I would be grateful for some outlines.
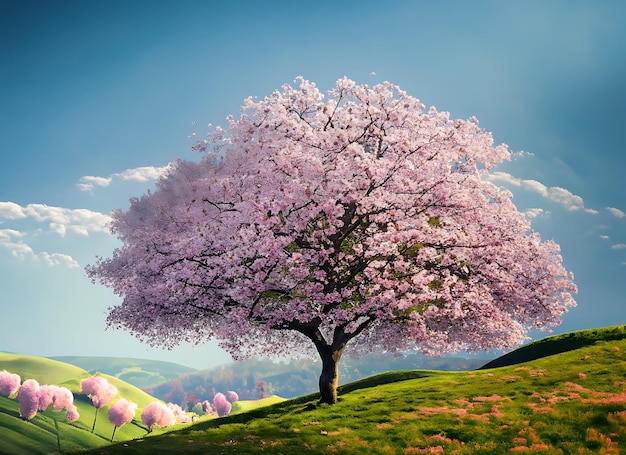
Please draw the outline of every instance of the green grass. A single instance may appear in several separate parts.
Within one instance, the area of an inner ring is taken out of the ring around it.
[[[341,387],[339,402],[332,406],[319,404],[314,394],[218,419],[203,422],[174,431],[89,451],[94,454],[207,453],[217,454],[226,453],[360,453],[385,454],[410,453],[483,454],[525,453],[566,454],[625,453],[626,446],[626,329],[622,326],[560,336],[555,340],[575,338],[582,346],[527,362],[497,368],[465,372],[416,371],[390,372]]]
[[[77,422],[65,423],[63,413],[41,412],[29,423],[20,419],[16,400],[0,397],[0,454],[74,453],[97,454],[242,453],[246,454],[341,453],[401,454],[406,453],[486,454],[523,453],[567,454],[626,453],[626,325],[560,335],[530,344],[508,360],[531,356],[533,360],[490,369],[459,372],[417,370],[388,372],[341,386],[337,405],[319,405],[316,393],[288,400],[277,397],[236,403],[230,416],[217,419],[204,419],[193,425],[178,425],[148,434],[137,418],[117,431],[114,444],[108,444],[114,427],[108,420],[107,407],[99,411],[95,433],[90,432],[95,410],[86,396],[76,395],[75,402],[82,417]],[[63,364],[52,364],[46,359],[0,354],[0,368],[21,374],[23,380],[31,376],[42,383],[57,383],[77,392],[82,377],[90,376],[85,370],[74,370]],[[140,390],[115,378],[106,376],[126,397],[144,407],[153,398]]]

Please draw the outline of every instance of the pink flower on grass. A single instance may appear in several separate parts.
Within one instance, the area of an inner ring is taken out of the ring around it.
[[[236,392],[232,391],[228,391],[226,394],[226,396],[227,400],[231,403],[234,403],[238,401],[239,399],[238,395]]]
[[[112,442],[117,428],[121,427],[132,420],[135,416],[137,405],[134,403],[129,401],[124,398],[121,398],[113,404],[109,410],[109,420],[114,426],[113,435],[112,433],[111,442]]]
[[[20,415],[26,420],[31,420],[36,415],[39,408],[39,393],[40,385],[35,379],[27,379],[22,385],[19,390],[17,398],[19,403]]]
[[[11,373],[3,369],[0,373],[0,395],[7,397],[9,397],[18,391],[19,387],[20,387],[21,379],[19,375]]]
[[[176,423],[176,417],[170,408],[165,404],[159,401],[155,401],[148,404],[144,409],[141,416],[142,423],[148,427],[148,433],[153,430],[154,425],[158,425],[160,427],[165,427],[170,426]]]

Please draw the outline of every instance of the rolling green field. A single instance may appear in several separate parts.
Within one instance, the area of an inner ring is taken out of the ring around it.
[[[418,453],[473,454],[527,453],[532,454],[626,454],[626,325],[601,329],[575,332],[541,340],[508,355],[505,366],[460,372],[413,370],[388,372],[341,386],[339,401],[335,406],[319,405],[316,394],[285,400],[275,397],[260,401],[236,403],[233,415],[217,419],[205,419],[193,425],[178,425],[149,434],[137,419],[117,431],[114,444],[108,443],[114,426],[108,422],[106,409],[100,410],[95,435],[90,432],[94,409],[86,397],[75,396],[81,419],[73,423],[66,423],[62,414],[49,411],[38,414],[30,423],[20,420],[16,400],[0,397],[0,454],[41,453],[124,454],[233,453],[247,454],[336,453],[409,454]],[[56,381],[76,392],[83,374],[64,364],[37,363],[40,358],[8,357],[0,353],[0,369],[13,370],[27,379],[15,366],[20,365],[25,371],[41,373],[41,383]],[[109,377],[125,396],[143,406],[153,398],[130,385]]]
[[[626,453],[626,325],[579,332],[546,339],[536,345],[542,349],[563,339],[575,338],[582,342],[568,350],[523,363],[466,372],[416,371],[391,372],[346,385],[342,388],[339,402],[335,406],[319,405],[314,394],[246,412],[196,424],[177,431],[101,448],[86,453],[109,454],[240,453],[244,454],[343,453],[400,454],[404,453],[487,454],[517,453],[568,454]]]
[[[76,422],[68,423],[65,419],[65,412],[55,412],[50,408],[44,412],[40,412],[29,422],[23,421],[19,415],[19,405],[15,398],[0,397],[0,454],[18,454],[65,453],[109,444],[114,427],[108,420],[108,406],[99,410],[94,433],[90,433],[96,411],[88,397],[80,394],[80,381],[92,375],[86,371],[73,365],[40,357],[4,353],[0,353],[0,368],[20,375],[22,380],[35,379],[41,384],[53,384],[66,387],[74,393],[75,398],[74,402],[81,417]],[[115,434],[115,441],[121,441],[141,437],[146,434],[146,428],[141,425],[140,417],[142,408],[155,399],[138,388],[114,377],[102,374],[112,384],[116,386],[119,392],[118,397],[123,397],[139,405],[135,420],[117,430]]]

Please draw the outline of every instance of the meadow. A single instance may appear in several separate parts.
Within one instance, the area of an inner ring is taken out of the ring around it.
[[[163,429],[148,436],[136,422],[120,429],[129,431],[113,445],[103,439],[110,437],[111,425],[103,417],[97,443],[87,439],[93,436],[83,428],[84,423],[64,424],[34,419],[33,423],[27,423],[6,414],[7,398],[0,402],[0,419],[13,419],[12,425],[37,428],[54,425],[62,427],[61,435],[75,438],[71,445],[61,438],[61,451],[65,453],[110,454],[239,453],[243,454],[344,453],[400,454],[404,453],[487,454],[517,453],[542,454],[617,454],[626,452],[626,326],[616,326],[551,337],[521,349],[537,357],[537,350],[556,353],[505,366],[460,372],[418,370],[392,371],[341,386],[337,405],[320,405],[315,394],[308,395],[260,407],[246,405],[227,417],[201,421],[196,424]],[[87,420],[93,417],[93,410],[84,409]],[[0,425],[4,437],[5,420]],[[564,341],[578,340],[566,346]],[[12,437],[20,438],[17,429]],[[73,433],[81,433],[82,441]]]

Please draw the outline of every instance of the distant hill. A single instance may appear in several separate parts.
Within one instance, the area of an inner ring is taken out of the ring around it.
[[[321,363],[310,359],[304,359],[288,361],[273,361],[269,359],[253,359],[246,361],[237,362],[184,375],[171,381],[155,386],[144,388],[148,393],[165,401],[170,401],[185,407],[195,402],[211,399],[216,392],[236,391],[243,400],[252,400],[273,394],[288,398],[303,395],[317,391]],[[386,371],[423,369],[434,370],[461,371],[479,368],[487,360],[476,358],[448,357],[434,358],[412,353],[399,358],[389,354],[371,354],[358,359],[344,358],[340,364],[340,385]]]
[[[138,387],[149,387],[164,383],[175,379],[182,375],[192,373],[196,371],[196,369],[174,363],[161,361],[131,358],[107,357],[93,356],[95,357],[75,356],[61,356],[57,357],[51,357],[51,359],[75,365],[91,373],[100,372],[108,374]]]

